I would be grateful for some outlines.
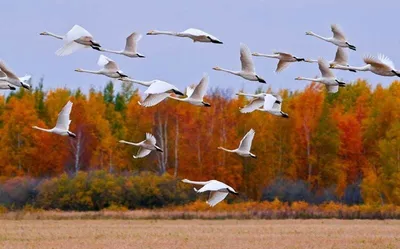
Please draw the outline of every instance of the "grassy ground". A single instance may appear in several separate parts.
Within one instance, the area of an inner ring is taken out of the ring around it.
[[[400,221],[390,220],[385,221],[353,220],[214,220],[0,220],[0,247],[9,249],[50,248],[72,249],[79,248],[91,249],[98,248],[157,248],[227,248],[231,249],[260,248],[288,249],[305,248],[330,248],[345,249],[349,248],[378,249],[400,248]]]

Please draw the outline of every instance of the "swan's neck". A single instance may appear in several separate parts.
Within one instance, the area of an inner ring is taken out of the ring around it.
[[[153,31],[154,32],[151,34],[155,35],[168,35],[175,36],[179,36],[179,33],[175,32],[167,31]]]
[[[51,132],[54,130],[52,129],[46,129],[35,126],[32,126],[32,128],[46,132],[52,133]]]
[[[129,81],[133,83],[139,84],[144,86],[148,86],[147,87],[151,85],[152,83],[152,81],[148,82],[150,81],[142,81],[130,79]]]
[[[302,78],[298,78],[297,80],[310,81],[314,82],[318,82],[321,80],[318,78],[312,78],[300,77]]]
[[[169,96],[169,98],[180,101],[184,101],[188,98],[180,98],[172,96]]]
[[[235,94],[237,95],[244,96],[255,97],[259,97],[257,95],[253,94],[239,93]]]
[[[121,143],[122,143],[135,146],[140,146],[140,143],[136,143],[130,142],[123,140],[118,141]]]
[[[371,67],[370,66],[369,64],[364,66],[359,67],[349,66],[348,67],[346,66],[336,65],[335,68],[339,69],[348,70],[363,71],[369,71]]]
[[[306,59],[305,62],[312,63],[318,63],[318,60],[308,59]]]
[[[209,181],[193,181],[185,179],[184,181],[183,179],[183,182],[197,185],[205,185],[209,183]]]
[[[236,71],[232,71],[227,69],[219,68],[218,71],[221,71],[229,73],[235,75],[240,75],[240,73]]]
[[[236,150],[230,150],[223,147],[219,147],[217,148],[228,152],[236,152]]]
[[[324,37],[314,33],[310,33],[310,35],[325,41],[330,41],[330,38]]]
[[[100,71],[96,71],[90,70],[80,69],[78,72],[88,73],[93,74],[101,74],[101,72]]]
[[[254,56],[257,56],[271,58],[279,58],[279,55],[277,54],[272,55],[264,54],[256,53],[258,54],[254,54]]]
[[[63,39],[63,36],[57,35],[53,33],[49,32],[48,31],[45,35],[53,37],[57,39]]]
[[[123,51],[109,50],[110,49],[99,48],[100,51],[111,53],[118,54],[122,54]]]

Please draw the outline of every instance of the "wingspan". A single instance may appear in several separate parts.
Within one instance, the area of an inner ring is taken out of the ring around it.
[[[209,198],[207,202],[207,204],[208,204],[212,207],[219,203],[220,202],[225,199],[228,194],[228,192],[225,192],[213,191],[211,192],[210,193]]]
[[[331,26],[332,33],[333,31],[333,36],[334,38],[342,41],[346,41],[345,35],[344,34],[338,26],[339,25],[333,24]]]
[[[64,42],[66,43],[70,43],[70,42],[78,39],[84,36],[92,37],[92,36],[87,30],[82,27],[78,25],[74,25],[72,29],[69,31],[67,33],[64,38]]]
[[[251,52],[247,45],[246,45],[242,43],[240,45],[240,58],[242,67],[242,71],[253,73],[255,73],[255,69],[251,55]]]
[[[70,101],[68,101],[59,114],[58,117],[56,125],[56,129],[57,128],[64,130],[69,130],[69,126],[71,122],[70,117],[70,115],[72,108],[73,103]]]
[[[171,90],[175,90],[180,91],[174,86],[166,82],[158,80],[154,80],[153,82],[144,93],[149,94],[156,94],[170,92]]]
[[[199,84],[195,87],[193,93],[189,96],[193,99],[200,100],[202,101],[204,96],[206,93],[208,86],[208,79],[209,79],[208,75],[204,75]]]
[[[134,32],[126,38],[126,42],[125,51],[131,52],[135,53],[137,50],[137,44],[140,40],[142,37],[142,35],[138,33]]]
[[[261,108],[264,104],[264,97],[258,97],[260,98],[255,98],[247,105],[240,109],[240,112],[243,113],[249,113],[255,111],[257,109]]]
[[[255,133],[255,132],[252,128],[243,138],[240,143],[239,148],[239,150],[244,151],[245,151],[249,152],[251,149],[252,141],[254,137]]]
[[[334,62],[340,65],[347,66],[348,62],[348,56],[346,52],[343,48],[339,47],[338,46],[337,53],[336,51]]]
[[[318,63],[319,69],[322,75],[322,77],[330,78],[334,78],[335,77],[331,70],[328,67],[325,61],[321,58],[318,61]]]
[[[136,156],[132,156],[136,159],[137,158],[142,158],[148,155],[151,151],[152,150],[145,149],[142,147],[140,147],[138,151]]]
[[[148,94],[148,96],[140,103],[139,104],[145,107],[148,107],[156,105],[162,101],[170,95],[170,93],[160,93],[158,94]]]
[[[156,141],[155,137],[151,134],[150,133],[146,133],[146,142],[147,140],[150,144],[155,145],[156,145]]]

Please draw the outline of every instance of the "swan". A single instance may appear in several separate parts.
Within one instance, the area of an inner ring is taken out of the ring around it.
[[[331,30],[333,34],[333,37],[329,37],[329,38],[318,35],[310,31],[305,33],[308,35],[316,37],[323,40],[334,44],[339,47],[343,47],[348,48],[352,50],[356,51],[356,47],[355,46],[350,44],[346,39],[344,34],[336,24],[332,24],[331,26]]]
[[[104,75],[111,78],[116,78],[116,79],[128,77],[128,76],[123,73],[119,68],[117,64],[111,59],[103,55],[100,55],[97,63],[100,67],[104,67],[101,69],[96,71],[80,69],[75,69],[76,72],[80,72],[87,73]]]
[[[8,81],[1,79],[7,77],[7,75],[2,71],[0,71],[0,89],[3,90],[16,90],[16,87],[8,82]],[[23,82],[24,84],[28,84],[27,82],[30,80],[31,76],[27,75],[23,77],[21,77],[19,78],[20,82]]]
[[[305,59],[294,56],[292,54],[281,52],[275,52],[271,55],[258,53],[252,53],[253,56],[257,56],[270,58],[274,58],[279,60],[275,72],[280,72],[284,70],[290,63],[294,62],[298,62],[305,61]]]
[[[15,87],[21,87],[25,88],[29,90],[31,89],[31,86],[27,83],[31,78],[31,76],[30,75],[26,75],[23,77],[18,77],[7,67],[3,61],[0,61],[0,70],[2,73],[0,79],[1,82],[6,82],[10,84],[9,88],[12,90],[15,90]]]
[[[198,85],[197,84],[194,88],[188,87],[187,88],[186,93],[187,97],[185,98],[179,98],[171,96],[168,97],[170,98],[185,102],[187,102],[193,105],[200,106],[210,107],[211,105],[203,100],[204,96],[205,95],[207,90],[209,77],[205,74]]]
[[[193,40],[193,42],[202,42],[209,43],[222,44],[224,43],[214,36],[211,35],[201,30],[193,28],[190,28],[182,32],[178,32],[164,31],[153,30],[148,32],[147,35],[166,35],[189,38]]]
[[[51,129],[46,129],[35,126],[32,126],[32,128],[47,132],[52,133],[63,136],[69,136],[75,138],[76,136],[75,134],[69,131],[69,127],[71,122],[70,117],[70,115],[72,108],[73,103],[69,100],[58,115],[58,117],[57,122],[55,127]]]
[[[394,64],[389,58],[382,54],[379,54],[377,59],[372,56],[368,55],[363,58],[364,61],[367,65],[359,67],[354,67],[352,66],[346,67],[339,65],[331,65],[331,68],[339,69],[343,69],[346,68],[350,70],[361,71],[370,71],[378,75],[383,76],[396,76],[400,77],[400,72],[396,70]]]
[[[198,191],[195,187],[194,189],[196,193],[200,193],[208,191],[210,191],[209,200],[208,198],[207,204],[212,207],[214,206],[226,198],[226,196],[230,193],[236,195],[240,194],[233,189],[233,188],[226,184],[222,182],[216,180],[202,181],[192,181],[187,179],[183,179],[182,182],[191,184],[200,185],[204,185]]]
[[[223,69],[219,67],[214,67],[213,69],[218,71],[222,71],[236,75],[248,80],[253,81],[257,81],[261,83],[265,83],[267,82],[256,74],[254,65],[251,57],[251,53],[249,48],[245,44],[241,43],[240,46],[240,53],[241,67],[242,67],[241,71],[233,71],[225,69]]]
[[[49,36],[53,37],[57,39],[60,39],[64,41],[64,46],[56,51],[56,55],[60,56],[64,56],[69,55],[73,53],[82,48],[90,47],[96,50],[99,50],[101,46],[98,42],[94,41],[92,35],[86,30],[82,27],[78,25],[74,25],[71,30],[67,32],[64,36],[57,35],[49,32],[41,32],[40,35]]]
[[[184,95],[178,88],[173,85],[166,82],[160,80],[144,81],[135,80],[130,78],[123,78],[118,80],[135,83],[148,87],[144,93],[148,95],[147,96],[142,102],[138,102],[141,106],[148,107],[153,106],[159,103],[169,96],[172,93],[179,95],[184,96]]]
[[[280,95],[268,94],[265,97],[263,108],[261,108],[257,109],[257,110],[270,113],[271,114],[276,116],[280,116],[284,118],[289,118],[289,115],[286,113],[281,111],[281,109],[282,99]]]
[[[132,33],[126,38],[126,42],[125,49],[120,51],[117,51],[105,49],[100,47],[99,50],[105,52],[106,52],[123,55],[129,57],[133,58],[137,57],[141,58],[145,58],[145,56],[137,52],[137,44],[142,37],[142,35],[135,32]]]
[[[146,133],[146,139],[138,143],[129,142],[124,140],[121,140],[118,142],[135,146],[140,147],[135,157],[135,155],[134,154],[133,158],[142,158],[146,156],[152,151],[156,151],[163,152],[163,150],[159,147],[156,145],[156,141],[155,137],[151,134],[150,133]]]
[[[241,93],[236,93],[236,95],[243,96],[248,96],[253,97],[249,104],[248,104],[242,108],[240,108],[240,112],[243,113],[248,113],[252,112],[257,109],[261,108],[264,104],[264,99],[266,95],[266,93],[253,94]]]
[[[235,153],[243,157],[247,157],[258,158],[254,154],[250,152],[253,138],[254,138],[255,132],[252,128],[243,138],[240,142],[239,148],[232,150],[227,149],[222,147],[218,147],[218,149],[219,149],[229,152]]]
[[[347,68],[338,68],[338,69],[351,71],[352,72],[356,72],[356,70],[350,69],[348,69],[349,66],[348,61],[348,57],[347,53],[343,48],[339,47],[338,46],[335,56],[334,60],[329,62],[328,65],[329,63],[330,68],[335,68],[331,65],[340,65],[345,67]],[[304,61],[311,63],[318,63],[318,60],[307,59]]]
[[[319,69],[322,75],[322,77],[316,78],[310,78],[298,77],[294,79],[297,80],[304,80],[308,81],[317,82],[324,84],[325,84],[329,93],[334,93],[338,92],[338,88],[340,87],[344,87],[345,83],[338,80],[326,64],[323,59],[319,59],[318,61]]]

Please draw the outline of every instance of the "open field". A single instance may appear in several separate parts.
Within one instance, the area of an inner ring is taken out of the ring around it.
[[[64,248],[68,249],[83,248],[87,249],[96,248],[116,248],[120,249],[129,248],[227,248],[231,249],[256,248],[272,248],[276,249],[285,248],[336,248],[345,249],[349,248],[378,249],[400,248],[400,221],[390,220],[383,221],[351,220],[224,220],[218,221],[204,220],[54,220],[0,220],[0,248],[14,249],[43,248]]]

